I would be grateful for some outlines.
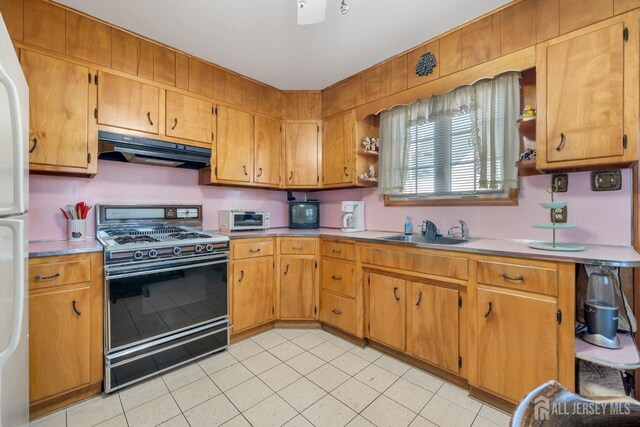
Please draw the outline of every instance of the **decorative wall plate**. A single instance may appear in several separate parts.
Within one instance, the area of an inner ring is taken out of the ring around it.
[[[427,52],[421,56],[416,65],[415,71],[418,76],[425,76],[432,73],[433,69],[436,65],[436,58],[431,52]]]

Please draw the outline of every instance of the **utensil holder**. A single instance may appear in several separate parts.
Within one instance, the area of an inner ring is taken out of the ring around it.
[[[77,219],[75,220],[68,220],[67,223],[68,227],[67,228],[68,241],[82,241],[86,240],[86,219]]]

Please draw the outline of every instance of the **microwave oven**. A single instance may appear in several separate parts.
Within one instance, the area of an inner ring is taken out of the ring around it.
[[[222,231],[238,231],[263,230],[270,228],[270,215],[268,211],[252,211],[230,210],[221,210],[219,213],[219,226]]]
[[[319,202],[316,200],[308,200],[310,201],[300,202],[293,201],[289,202],[289,228],[296,229],[312,229],[319,228],[320,220]]]

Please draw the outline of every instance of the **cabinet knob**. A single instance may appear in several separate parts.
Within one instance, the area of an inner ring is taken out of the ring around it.
[[[259,248],[255,249],[250,249],[251,254],[252,253],[256,253],[261,251],[261,249]]]
[[[336,281],[341,281],[342,279],[342,277],[340,276],[332,275],[331,278]]]
[[[336,309],[332,309],[332,313],[336,314],[337,315],[341,315],[342,313],[341,311]]]

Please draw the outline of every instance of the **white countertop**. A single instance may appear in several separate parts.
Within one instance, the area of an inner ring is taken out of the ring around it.
[[[73,242],[65,240],[32,241],[29,242],[29,258],[39,257],[62,255],[93,252],[102,252],[103,248],[97,240],[93,239],[88,239],[84,241]]]

